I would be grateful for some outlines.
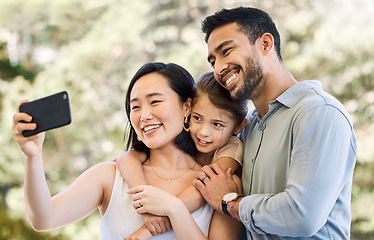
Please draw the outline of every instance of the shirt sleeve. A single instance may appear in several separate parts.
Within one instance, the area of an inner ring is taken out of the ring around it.
[[[287,187],[284,191],[277,194],[255,194],[244,197],[239,204],[239,214],[242,221],[249,231],[260,234],[265,233],[291,237],[302,236],[310,236],[314,234],[324,225],[342,190],[351,181],[356,157],[356,143],[351,123],[340,110],[330,105],[323,105],[313,109],[296,119],[292,128],[293,134],[291,157]],[[270,150],[272,146],[265,146]]]
[[[233,159],[239,163],[242,167],[243,151],[243,145],[240,139],[236,137],[231,137],[227,143],[223,146],[215,151],[214,157],[213,158],[213,162],[217,161],[220,158],[224,157],[228,157]]]

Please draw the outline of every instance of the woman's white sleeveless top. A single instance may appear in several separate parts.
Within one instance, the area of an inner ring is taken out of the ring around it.
[[[101,240],[122,240],[130,235],[144,224],[143,219],[136,211],[133,207],[131,197],[127,192],[129,188],[127,184],[123,179],[117,167],[116,169],[116,174],[111,197],[108,207],[101,220]],[[210,205],[206,204],[193,213],[192,216],[204,234],[207,236],[209,229],[210,222],[213,211],[213,209]],[[155,239],[169,240],[176,239],[175,232],[172,230],[165,233],[152,237],[152,240]]]

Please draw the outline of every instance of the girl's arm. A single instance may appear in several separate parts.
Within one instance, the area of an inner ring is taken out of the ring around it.
[[[147,158],[146,153],[141,152],[133,150],[129,150],[131,151],[126,152],[119,157],[116,161],[117,165],[122,177],[130,188],[140,185],[148,185],[147,181],[146,181],[142,165],[146,160]]]
[[[206,203],[205,199],[202,196],[198,190],[193,185],[185,190],[176,197],[180,198],[183,201],[190,213],[194,212]],[[238,161],[230,157],[221,157],[214,161],[214,162],[218,163],[225,172],[229,168],[231,168],[233,173],[241,168],[241,166]]]
[[[116,161],[118,167],[122,177],[126,182],[130,188],[135,187],[141,185],[148,185],[144,173],[142,164],[146,161],[147,157],[145,153],[133,150],[131,150],[121,155]],[[166,217],[155,216],[150,214],[143,214],[143,216],[146,228],[142,227],[135,232],[131,235],[132,237],[136,236],[142,239],[149,239],[143,236],[149,236],[149,233],[154,236],[165,232],[171,230],[171,225],[169,219]]]
[[[239,138],[235,137],[231,137],[226,144],[217,150],[216,151],[213,162],[215,162],[219,164],[225,172],[228,168],[232,168],[232,173],[235,173],[239,176],[241,176],[241,169],[243,157],[243,144]]]
[[[235,173],[239,170],[241,170],[241,166],[238,161],[230,157],[222,157],[218,159],[214,161],[214,162],[219,164],[224,171],[227,172],[225,171],[230,168],[233,170],[230,172]]]
[[[241,176],[241,167],[243,152],[243,145],[241,141],[236,137],[231,137],[227,143],[222,147],[217,150],[216,151],[213,162],[217,162],[226,173],[227,169],[231,168],[231,172]],[[193,186],[191,186],[177,196],[179,198],[184,202],[188,210],[192,213],[198,209],[206,203],[205,199],[201,196],[200,192]]]
[[[192,217],[189,211],[181,200],[171,194],[152,186],[139,186],[129,190],[128,194],[135,194],[132,198],[134,206],[139,214],[148,213],[164,216],[168,216],[171,222],[174,231],[178,239],[184,239],[188,240],[192,239],[203,240],[208,239],[200,229]],[[242,227],[242,223],[226,215],[214,211],[211,222],[209,232],[209,239],[216,239],[220,240],[233,239],[240,239]],[[239,177],[233,176],[234,180],[238,184],[238,188],[241,189],[241,183]],[[140,205],[144,205],[138,209],[137,207],[138,200],[140,200]]]

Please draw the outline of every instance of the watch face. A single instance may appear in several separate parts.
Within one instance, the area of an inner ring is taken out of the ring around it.
[[[236,197],[237,199],[238,194],[234,192],[233,193],[229,193],[225,195],[224,195],[222,200],[226,202],[228,202],[234,200]]]

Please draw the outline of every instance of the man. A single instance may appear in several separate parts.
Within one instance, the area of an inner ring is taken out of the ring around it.
[[[283,64],[280,49],[280,38],[276,27],[269,15],[256,8],[240,8],[224,10],[207,17],[202,24],[202,29],[205,34],[208,47],[208,60],[214,69],[216,80],[229,91],[234,99],[251,99],[256,109],[248,117],[248,123],[241,136],[245,144],[242,176],[244,196],[237,196],[237,190],[231,178],[230,172],[224,173],[218,164],[203,168],[194,184],[200,191],[209,204],[219,211],[230,215],[244,223],[248,239],[349,239],[351,218],[350,209],[352,179],[356,158],[356,142],[351,121],[347,112],[341,103],[322,90],[320,82],[308,81],[297,82]]]

